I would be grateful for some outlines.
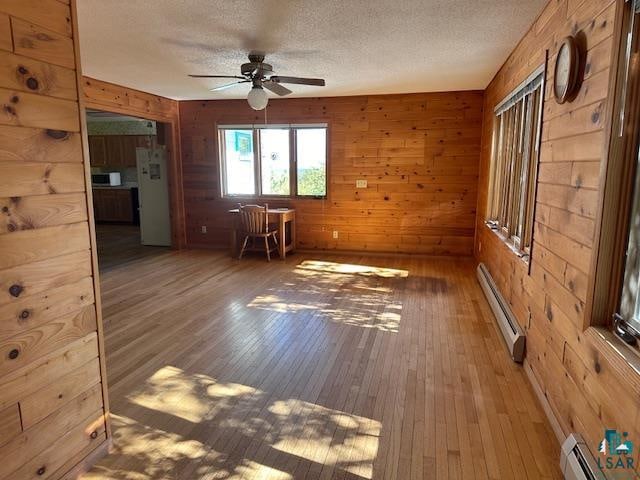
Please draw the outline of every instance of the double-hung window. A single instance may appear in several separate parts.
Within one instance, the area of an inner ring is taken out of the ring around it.
[[[231,125],[218,127],[218,134],[220,150],[222,195],[226,197],[312,197],[325,198],[327,193],[327,124],[300,124],[296,125]]]
[[[501,235],[519,255],[528,258],[531,246],[535,198],[535,190],[539,151],[543,94],[544,67],[541,67],[495,108],[492,156],[487,217],[487,224]]]
[[[616,92],[613,99],[614,112],[607,164],[607,174],[605,178],[603,207],[597,256],[592,319],[592,324],[604,324],[612,317],[613,330],[626,342],[637,347],[640,340],[640,104],[638,100],[640,93],[640,71],[634,67],[640,57],[640,0],[625,3],[621,25],[623,44],[620,50],[618,62]]]

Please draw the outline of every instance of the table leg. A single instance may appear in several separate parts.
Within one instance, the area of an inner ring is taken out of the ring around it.
[[[234,219],[232,223],[231,234],[231,256],[235,258],[238,254],[237,247],[237,222],[235,218]]]
[[[286,244],[286,230],[285,226],[284,215],[280,214],[279,216],[279,246],[278,244],[279,250],[280,258],[285,260],[286,254],[286,250],[285,252]]]
[[[296,241],[297,243],[296,232],[295,211],[294,211],[291,216],[290,220],[291,242],[291,247],[295,252],[297,246]]]

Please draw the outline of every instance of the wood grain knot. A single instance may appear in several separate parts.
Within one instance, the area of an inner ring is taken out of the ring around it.
[[[20,353],[18,349],[12,349],[9,353],[8,355],[10,359],[14,360],[15,359],[18,357]]]
[[[37,79],[33,77],[29,77],[26,82],[27,87],[32,90],[38,90],[39,86],[39,83]]]
[[[98,437],[98,433],[95,429],[90,435],[91,439],[96,439]]]
[[[56,140],[63,140],[68,138],[70,134],[66,131],[60,130],[47,129],[46,131],[46,135]]]
[[[40,476],[44,475],[46,471],[46,467],[45,466],[41,466],[36,472],[38,476]]]
[[[36,38],[41,41],[50,41],[54,40],[51,36],[45,33],[41,32],[40,32],[36,34]]]
[[[9,291],[10,295],[16,298],[19,297],[23,290],[23,286],[19,284],[14,284],[10,286]]]
[[[18,73],[21,75],[25,75],[29,72],[27,68],[23,66],[19,66],[17,69]]]
[[[600,373],[601,371],[601,367],[600,363],[596,361],[594,365],[594,369],[596,373]]]
[[[22,319],[26,319],[29,318],[30,314],[29,310],[24,309],[20,314],[20,318]]]

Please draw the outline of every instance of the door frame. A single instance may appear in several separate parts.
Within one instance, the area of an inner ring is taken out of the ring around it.
[[[185,217],[180,149],[179,119],[177,101],[157,96],[120,86],[83,77],[83,86],[91,85],[95,83],[103,83],[114,89],[122,90],[122,94],[113,98],[107,98],[95,99],[88,95],[85,88],[83,94],[83,104],[84,108],[82,114],[86,115],[85,109],[98,110],[111,113],[126,115],[158,122],[168,125],[165,131],[166,145],[169,152],[168,161],[168,177],[172,249],[186,249],[186,236]],[[124,97],[129,98],[136,94],[153,97],[161,101],[175,103],[174,114],[165,114],[158,110],[157,112],[150,108],[142,109],[131,106],[120,100]]]

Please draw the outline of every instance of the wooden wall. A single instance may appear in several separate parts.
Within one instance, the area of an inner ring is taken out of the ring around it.
[[[450,92],[444,93],[270,100],[266,113],[269,123],[327,122],[329,126],[329,180],[327,200],[293,200],[284,203],[296,207],[299,248],[440,254],[472,254],[476,203],[482,103],[482,92]],[[187,237],[189,246],[210,246],[227,244],[229,236],[229,219],[225,212],[238,201],[220,199],[219,170],[216,141],[216,124],[265,123],[265,113],[252,111],[245,100],[179,102],[180,113]],[[367,179],[368,189],[356,189],[356,179]],[[207,225],[209,234],[201,234],[201,225]],[[332,230],[340,232],[337,241],[332,238]]]
[[[594,230],[601,181],[600,168],[606,149],[609,86],[614,44],[614,27],[618,2],[611,0],[551,0],[486,90],[477,228],[476,256],[487,265],[527,333],[527,356],[525,365],[533,381],[543,392],[545,401],[565,435],[577,431],[587,439],[591,448],[595,451],[606,427],[630,432],[632,440],[640,438],[640,378],[630,363],[613,350],[621,345],[608,331],[585,327],[584,311],[593,252]],[[550,52],[544,112],[531,271],[484,225],[491,146],[492,110],[496,104],[545,60],[546,50]],[[587,50],[585,81],[578,96],[572,103],[558,105],[550,94],[553,77],[554,54],[560,41],[570,33],[584,39]]]
[[[78,58],[75,18],[75,5],[54,0],[0,0],[0,183],[0,479],[58,478],[94,453],[105,449],[108,433],[105,417],[107,411],[100,310],[95,255],[95,238],[91,222],[90,195],[86,190],[88,166],[82,132],[84,128],[78,96]]]
[[[168,122],[177,120],[178,112],[178,101],[107,82],[84,76],[82,80],[82,90],[85,106],[89,108],[130,115],[153,120]]]

